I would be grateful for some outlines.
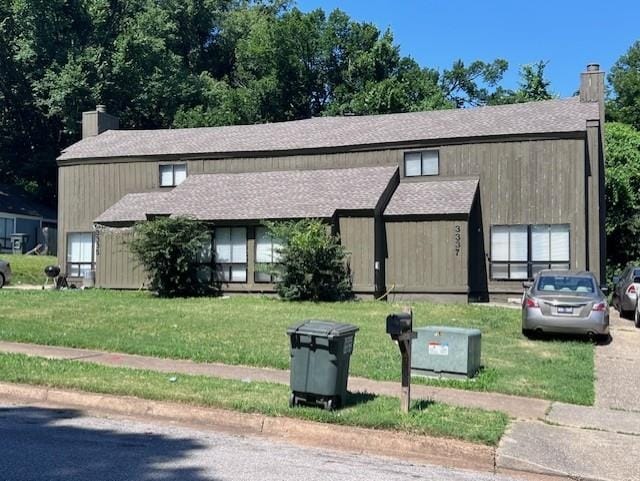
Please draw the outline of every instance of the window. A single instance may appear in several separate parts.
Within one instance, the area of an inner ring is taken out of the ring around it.
[[[565,270],[570,268],[569,232],[570,228],[568,224],[551,225],[545,224],[543,225],[500,225],[492,226],[491,235],[491,278],[498,280],[523,280],[532,278],[543,269]]]
[[[532,267],[531,278],[544,269],[553,269],[568,270],[570,266],[569,241],[569,225],[531,225],[531,244],[532,256],[531,254]]]
[[[213,237],[211,236],[202,246],[200,250],[197,253],[194,265],[197,270],[197,275],[200,281],[204,281],[208,283],[211,283],[214,277],[215,267],[213,264]]]
[[[215,238],[216,260],[218,280],[225,282],[247,282],[247,249],[246,228],[242,227],[235,227],[231,228],[215,228]]]
[[[491,233],[491,260],[492,264],[491,269],[493,279],[528,279],[528,267],[527,263],[528,259],[528,227],[525,225],[516,225],[514,226],[493,226]]]
[[[183,182],[187,175],[187,168],[186,164],[165,164],[159,166],[160,178],[160,187],[171,187],[176,186]]]
[[[279,261],[279,254],[278,250],[281,246],[281,242],[277,239],[272,238],[265,227],[256,227],[256,268],[254,276],[255,282],[275,282],[276,276],[270,273],[270,269]]]
[[[15,225],[15,220],[12,218],[0,217],[0,250],[3,249],[7,250],[11,248],[10,236],[14,233]]]
[[[69,233],[67,236],[67,265],[66,274],[70,277],[83,277],[85,273],[95,269],[95,246],[93,233]]]
[[[407,152],[404,156],[404,171],[405,177],[439,175],[439,151],[435,150],[427,150],[429,151],[415,152]]]

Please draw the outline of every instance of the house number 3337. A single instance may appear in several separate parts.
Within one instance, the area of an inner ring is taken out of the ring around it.
[[[454,230],[454,240],[455,256],[459,256],[461,248],[461,226],[459,225],[455,225]]]

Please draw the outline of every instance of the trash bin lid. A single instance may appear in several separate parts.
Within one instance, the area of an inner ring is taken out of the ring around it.
[[[291,326],[287,330],[287,335],[296,334],[311,335],[311,336],[331,338],[347,336],[353,334],[359,330],[357,326],[350,324],[321,320],[306,320],[302,322]]]

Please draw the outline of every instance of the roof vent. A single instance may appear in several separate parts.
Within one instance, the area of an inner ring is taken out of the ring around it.
[[[97,112],[106,113],[106,106],[101,104],[100,104],[96,106],[96,110]]]

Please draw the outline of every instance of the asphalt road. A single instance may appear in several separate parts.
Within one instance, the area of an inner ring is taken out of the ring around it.
[[[229,435],[211,431],[121,418],[90,417],[78,411],[6,404],[0,404],[0,480],[39,481],[63,481],[170,480],[191,481],[262,480],[267,481],[302,480],[389,481],[414,479],[440,481],[508,481],[512,478],[414,464],[386,458],[299,447],[265,439]]]

